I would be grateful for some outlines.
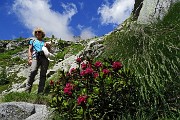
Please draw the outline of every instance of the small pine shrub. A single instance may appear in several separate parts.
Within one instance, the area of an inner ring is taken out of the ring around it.
[[[8,76],[7,78],[6,68],[3,68],[0,74],[0,85],[5,85],[9,83]]]

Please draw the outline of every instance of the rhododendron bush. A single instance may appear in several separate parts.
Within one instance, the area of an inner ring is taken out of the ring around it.
[[[51,106],[55,108],[59,113],[62,118],[71,119],[115,119],[119,117],[123,112],[129,112],[133,114],[135,111],[136,91],[136,87],[134,84],[134,75],[130,71],[125,69],[120,61],[114,61],[111,59],[105,59],[103,62],[99,61],[94,62],[89,59],[77,58],[76,62],[78,63],[79,67],[77,68],[73,68],[66,73],[65,74],[62,70],[59,80],[51,80],[50,82],[52,97]]]

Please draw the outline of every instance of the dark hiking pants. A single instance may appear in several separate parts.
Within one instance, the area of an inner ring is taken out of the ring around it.
[[[44,56],[40,56],[37,58],[32,60],[32,62],[30,72],[29,78],[28,78],[26,86],[26,91],[31,92],[32,87],[34,80],[34,79],[37,74],[39,66],[40,68],[40,78],[38,88],[38,93],[42,93],[44,90],[46,78],[47,68],[48,70],[49,63],[48,59]]]

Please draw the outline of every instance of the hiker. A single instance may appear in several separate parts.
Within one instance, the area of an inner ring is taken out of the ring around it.
[[[30,93],[31,91],[35,76],[37,75],[38,69],[40,66],[40,77],[38,89],[38,94],[41,93],[43,93],[45,85],[46,77],[46,73],[49,65],[49,61],[48,60],[45,56],[43,50],[42,52],[42,47],[44,46],[48,47],[49,46],[48,44],[44,42],[43,38],[45,37],[45,33],[42,28],[35,28],[35,31],[34,29],[33,34],[36,38],[35,40],[31,40],[29,41],[28,58],[28,64],[31,66],[30,71],[29,77],[26,84],[26,89],[24,90]]]

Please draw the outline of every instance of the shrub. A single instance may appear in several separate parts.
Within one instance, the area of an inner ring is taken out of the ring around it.
[[[4,85],[9,83],[8,76],[7,78],[6,68],[3,68],[0,74],[0,85]]]
[[[70,71],[66,73],[62,72],[61,78],[57,81],[51,80],[50,82],[52,98],[51,103],[51,107],[55,108],[59,113],[60,118],[65,119],[101,119],[99,118],[108,119],[116,119],[120,117],[120,115],[127,111],[134,115],[137,101],[136,94],[136,87],[134,79],[136,77],[128,70],[124,70],[122,63],[118,61],[114,61],[111,59],[104,60],[103,62],[98,61],[94,63],[91,59],[84,60],[78,57],[77,62],[79,64],[79,68],[74,68],[70,70]]]

